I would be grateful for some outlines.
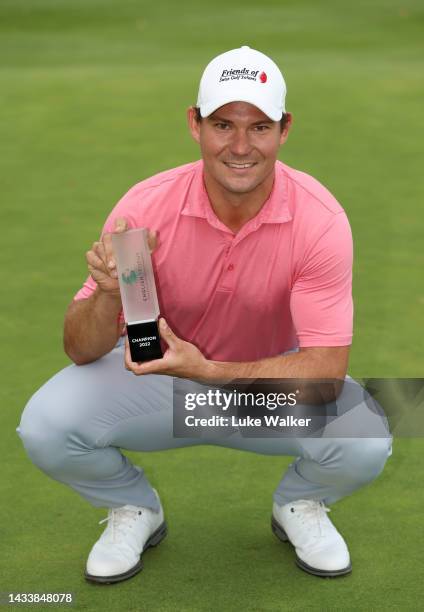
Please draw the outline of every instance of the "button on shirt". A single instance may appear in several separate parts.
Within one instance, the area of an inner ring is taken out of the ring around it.
[[[147,227],[158,232],[159,245],[152,256],[155,272],[161,313],[178,337],[195,344],[207,358],[222,361],[250,361],[277,355],[297,347],[327,347],[350,345],[352,337],[352,300],[351,296],[352,240],[348,220],[342,208],[330,193],[315,179],[276,161],[274,183],[270,196],[256,216],[250,220],[235,234],[220,221],[213,211],[204,185],[202,160],[156,175],[135,185],[117,204],[105,223],[102,234],[113,231],[117,217],[126,217],[130,228]],[[74,299],[88,298],[96,288],[96,283],[89,277]]]

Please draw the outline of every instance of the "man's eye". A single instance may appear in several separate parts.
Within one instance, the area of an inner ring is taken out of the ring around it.
[[[217,129],[226,130],[230,128],[229,124],[219,122],[215,124],[215,127],[219,128]]]
[[[268,130],[269,128],[269,126],[265,124],[263,125],[259,125],[255,126],[255,130],[258,131],[263,132]]]

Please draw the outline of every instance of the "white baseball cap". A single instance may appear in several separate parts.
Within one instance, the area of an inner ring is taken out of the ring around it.
[[[206,117],[225,104],[237,101],[247,102],[257,107],[273,121],[279,121],[285,111],[286,85],[282,74],[277,65],[268,57],[262,53],[247,46],[243,46],[224,53],[214,58],[206,67],[201,78],[197,103],[202,117]]]

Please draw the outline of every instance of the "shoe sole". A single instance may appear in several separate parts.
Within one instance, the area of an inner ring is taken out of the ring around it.
[[[88,581],[100,584],[110,584],[120,582],[128,579],[140,572],[143,568],[143,564],[142,557],[148,548],[157,546],[164,538],[167,534],[167,525],[165,520],[160,527],[150,536],[145,545],[138,563],[127,571],[121,574],[110,576],[99,576],[91,575],[85,572],[85,579]]]
[[[329,578],[333,578],[350,574],[352,570],[351,563],[345,568],[338,570],[323,570],[310,566],[300,559],[296,553],[296,564],[299,568],[308,573],[320,577]],[[271,528],[273,532],[280,541],[291,543],[287,535],[282,526],[276,520],[273,515],[271,518]]]

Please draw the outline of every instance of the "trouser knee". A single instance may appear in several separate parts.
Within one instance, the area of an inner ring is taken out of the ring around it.
[[[340,484],[349,484],[364,485],[374,480],[382,471],[387,460],[391,452],[391,440],[388,438],[363,438],[359,439],[343,439],[334,453],[333,461],[340,480]]]
[[[391,438],[363,438],[355,442],[350,450],[349,456],[350,462],[350,467],[349,472],[354,480],[361,484],[365,484],[372,481],[380,475],[384,468],[386,462],[391,453]]]
[[[41,388],[28,402],[23,412],[20,424],[17,430],[27,454],[34,465],[51,476],[59,480],[66,475],[70,458],[69,447],[70,437],[69,418],[65,417],[63,409],[59,404],[59,399],[51,396]]]

